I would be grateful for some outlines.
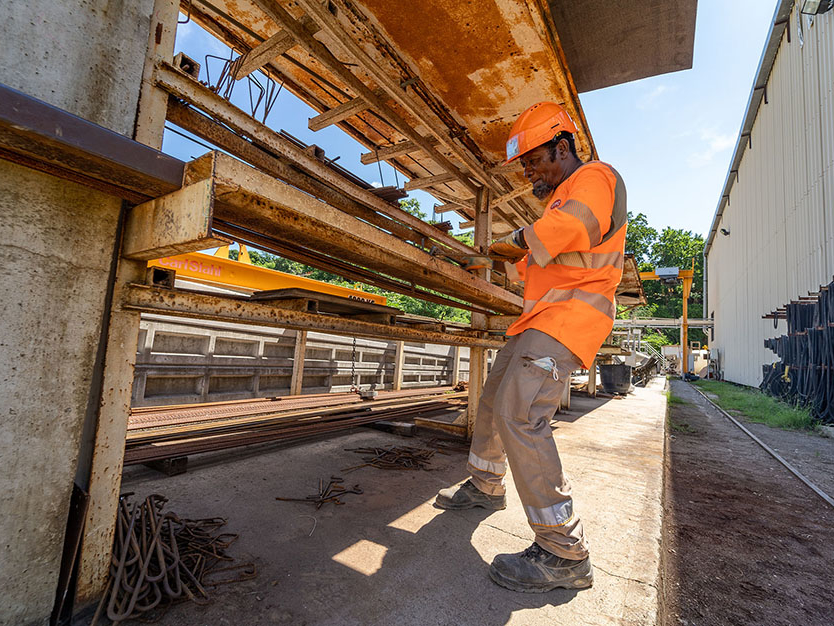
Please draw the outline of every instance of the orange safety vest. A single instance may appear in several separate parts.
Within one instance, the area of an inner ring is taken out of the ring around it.
[[[542,217],[524,229],[524,236],[530,252],[517,264],[505,263],[508,277],[515,282],[524,282],[524,302],[522,315],[506,331],[511,337],[528,329],[536,329],[557,339],[579,358],[585,367],[589,367],[600,347],[611,331],[616,314],[615,293],[622,275],[627,224],[626,191],[621,176],[609,165],[596,160],[582,165],[552,193]]]

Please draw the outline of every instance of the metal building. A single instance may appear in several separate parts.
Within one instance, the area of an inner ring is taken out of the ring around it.
[[[764,339],[785,334],[785,322],[772,313],[791,301],[796,301],[830,282],[834,273],[834,11],[815,16],[803,15],[792,0],[782,0],[777,6],[753,86],[734,153],[705,246],[707,314],[715,320],[712,355],[726,380],[754,386],[762,381],[762,365],[774,362],[774,354],[763,346]]]

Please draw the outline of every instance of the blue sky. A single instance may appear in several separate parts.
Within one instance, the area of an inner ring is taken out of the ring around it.
[[[651,225],[659,229],[670,226],[706,234],[722,187],[775,6],[776,0],[699,0],[698,5],[693,68],[587,93],[580,96],[600,158],[618,169],[626,182],[630,211],[646,213]],[[266,122],[271,127],[285,130],[305,142],[320,145],[331,159],[340,156],[338,163],[372,183],[395,184],[394,170],[386,164],[368,166],[360,164],[359,155],[367,150],[334,126],[314,133],[307,128],[307,119],[317,113],[288,92],[281,92]],[[179,25],[176,50],[184,52],[202,64],[201,79],[206,80],[206,63],[214,83],[223,61],[206,58],[207,54],[228,58],[229,49],[193,24]],[[163,150],[187,161],[206,152],[206,148],[166,131]],[[246,109],[250,98],[244,83],[236,85],[232,101]],[[414,193],[429,216],[435,199],[422,192]]]

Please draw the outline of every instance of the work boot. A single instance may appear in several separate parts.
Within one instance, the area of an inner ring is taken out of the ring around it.
[[[471,480],[468,480],[459,486],[452,487],[441,490],[436,497],[435,503],[439,508],[446,509],[466,509],[480,507],[491,510],[501,510],[506,508],[506,497],[503,495],[495,496],[487,494],[481,491],[473,484]]]
[[[537,593],[549,591],[556,588],[581,589],[591,587],[593,583],[593,573],[589,556],[581,560],[571,560],[557,556],[545,550],[534,542],[529,548],[518,554],[500,554],[495,557],[489,571],[491,579],[498,584],[514,591]]]

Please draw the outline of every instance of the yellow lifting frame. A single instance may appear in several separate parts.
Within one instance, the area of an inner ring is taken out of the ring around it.
[[[681,341],[682,353],[682,367],[681,365],[682,377],[688,373],[688,301],[694,276],[694,269],[695,261],[693,257],[692,262],[691,269],[687,270],[678,270],[677,278],[682,280],[683,290],[682,323]],[[660,280],[660,277],[653,271],[649,272],[640,272],[640,279],[644,281],[647,280]]]

